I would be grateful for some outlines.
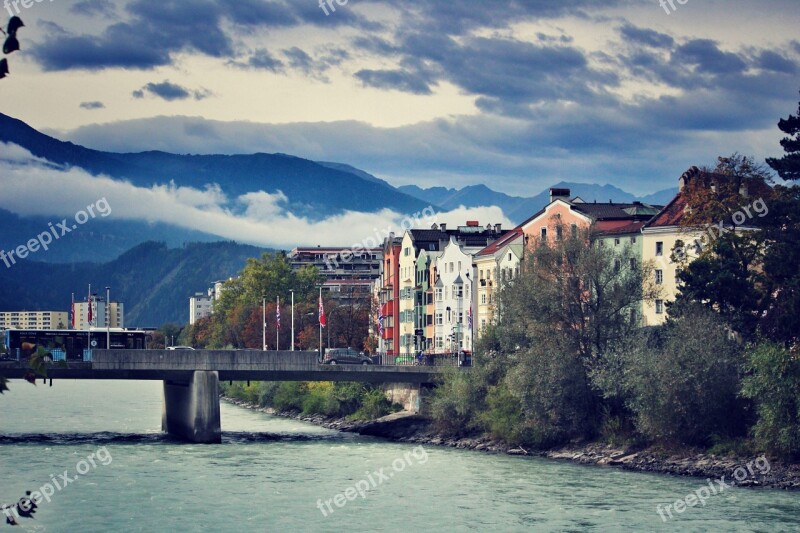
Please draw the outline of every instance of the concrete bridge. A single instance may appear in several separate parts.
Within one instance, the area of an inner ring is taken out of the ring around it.
[[[442,367],[363,365],[319,365],[317,352],[228,350],[93,350],[91,362],[49,363],[47,371],[47,379],[87,379],[160,380],[164,381],[164,397],[162,413],[162,429],[171,435],[199,443],[216,443],[221,441],[219,393],[219,381],[357,381],[373,383],[403,383],[419,385],[434,382],[437,375],[443,371]],[[0,374],[11,379],[23,377],[29,369],[17,362],[0,362]]]

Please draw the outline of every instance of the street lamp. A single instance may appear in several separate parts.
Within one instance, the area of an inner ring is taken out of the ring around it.
[[[105,310],[107,326],[107,338],[106,349],[109,350],[111,349],[110,338],[110,314],[109,316],[110,310],[110,287],[107,286],[106,289],[106,310]]]
[[[264,294],[262,297],[262,351],[266,351],[266,314],[265,310],[266,302],[266,297]]]
[[[290,290],[291,296],[291,346],[290,350],[294,352],[294,343],[295,338],[294,319],[295,316],[294,311],[294,290]]]

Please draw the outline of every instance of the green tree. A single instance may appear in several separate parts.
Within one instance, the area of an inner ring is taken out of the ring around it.
[[[800,353],[797,346],[790,350],[778,344],[765,341],[751,348],[747,355],[747,375],[744,380],[742,391],[743,396],[755,402],[758,418],[753,432],[758,444],[768,451],[793,458],[800,455]]]
[[[778,126],[781,131],[789,135],[780,141],[786,155],[781,158],[767,158],[766,163],[779,174],[784,180],[793,181],[800,179],[800,105],[796,116],[790,115],[785,119],[780,119]]]
[[[613,349],[608,355],[608,364],[593,374],[593,380],[607,398],[621,398],[633,414],[637,430],[649,439],[698,445],[706,445],[721,437],[733,437],[743,434],[745,430],[744,404],[737,398],[740,386],[740,371],[743,360],[743,350],[729,338],[729,331],[724,321],[712,311],[696,304],[679,318],[671,318],[665,326],[643,329]]]

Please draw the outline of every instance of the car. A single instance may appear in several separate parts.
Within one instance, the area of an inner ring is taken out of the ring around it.
[[[187,346],[170,346],[172,347],[168,347],[167,350],[190,350],[194,351],[195,349],[191,347]]]
[[[341,348],[326,349],[323,364],[329,364],[333,365],[340,364],[355,364],[368,365],[373,364],[373,360],[362,352],[358,352],[349,348],[345,349]]]

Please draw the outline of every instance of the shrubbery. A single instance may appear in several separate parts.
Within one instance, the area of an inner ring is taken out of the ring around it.
[[[222,384],[223,393],[227,396],[242,400],[263,407],[270,407],[280,411],[299,411],[305,415],[317,414],[340,417],[349,416],[356,419],[375,419],[397,410],[386,398],[382,389],[355,383],[307,382],[253,382],[249,386],[238,381],[231,385]]]

